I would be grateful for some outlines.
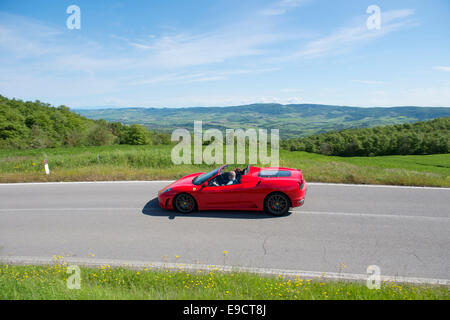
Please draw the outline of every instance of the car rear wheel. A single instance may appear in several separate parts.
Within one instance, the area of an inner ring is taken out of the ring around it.
[[[287,214],[289,210],[290,206],[290,201],[288,197],[284,194],[280,193],[274,193],[267,196],[264,203],[264,208],[265,212],[275,216],[282,216]]]
[[[185,214],[193,212],[196,208],[196,203],[194,199],[191,195],[187,194],[180,194],[179,196],[178,194],[174,200],[174,206],[176,210],[180,212]]]

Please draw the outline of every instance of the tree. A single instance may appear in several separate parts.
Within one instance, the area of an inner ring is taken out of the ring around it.
[[[145,145],[150,143],[150,139],[148,130],[146,128],[141,125],[133,124],[134,125],[127,126],[123,126],[120,132],[120,137],[119,135],[120,142],[121,144],[140,145]]]

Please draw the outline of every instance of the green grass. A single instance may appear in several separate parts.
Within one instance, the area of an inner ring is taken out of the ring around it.
[[[325,281],[318,279],[308,280],[299,278],[265,277],[248,273],[226,273],[214,271],[193,272],[189,273],[182,270],[173,271],[163,270],[152,270],[151,266],[142,270],[132,270],[124,268],[112,268],[107,265],[95,268],[81,268],[81,288],[77,290],[71,290],[67,288],[67,266],[65,262],[58,262],[51,266],[26,266],[0,265],[0,299],[115,299],[184,299],[194,300],[203,299],[295,299],[337,299],[341,300],[368,299],[437,299],[450,300],[449,288],[443,286],[407,285],[401,285],[394,283],[383,283],[380,289],[369,290],[363,283]]]
[[[172,146],[165,145],[149,146],[139,146],[115,145],[114,146],[62,148],[31,150],[0,150],[0,182],[70,181],[131,180],[143,180],[176,179],[190,173],[210,170],[215,165],[174,165],[170,158]],[[280,149],[280,164],[283,166],[302,169],[306,181],[341,183],[382,184],[397,185],[450,187],[450,154],[415,156],[350,157],[352,158],[328,156],[303,152],[292,152]],[[45,175],[43,165],[44,156],[48,159],[51,175]]]

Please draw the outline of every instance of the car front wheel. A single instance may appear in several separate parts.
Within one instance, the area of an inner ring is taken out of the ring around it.
[[[194,211],[196,207],[196,204],[194,199],[191,195],[187,194],[179,194],[174,200],[174,206],[176,210],[180,212],[185,214],[190,213]]]
[[[274,193],[266,197],[264,204],[264,208],[265,212],[275,216],[282,216],[287,214],[289,210],[290,206],[290,202],[289,198],[285,195],[281,193]]]

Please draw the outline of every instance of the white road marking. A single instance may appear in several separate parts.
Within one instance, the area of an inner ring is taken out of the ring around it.
[[[383,214],[360,213],[335,212],[313,211],[306,211],[298,210],[300,211],[293,211],[301,214],[322,215],[334,215],[354,217],[373,218],[402,218],[418,220],[438,220],[448,222],[450,222],[450,217],[438,217],[416,216],[407,215]]]
[[[175,180],[157,180],[155,181],[85,181],[63,182],[37,182],[15,183],[0,183],[0,186],[11,186],[44,185],[53,185],[86,184],[112,184],[135,183],[171,183]],[[422,190],[424,189],[435,190],[439,190],[450,191],[450,188],[440,187],[431,187],[409,186],[383,185],[356,184],[347,184],[329,183],[311,182],[307,182],[308,185],[317,186],[325,186],[358,187],[383,188],[397,188]]]
[[[124,210],[141,210],[144,208],[131,207],[127,207],[119,208],[121,207],[105,208],[100,208],[96,207],[94,208],[16,208],[4,209],[0,209],[0,212],[18,212],[39,211],[43,211],[41,212],[50,211],[57,211],[55,212],[62,211],[108,211],[113,210],[117,211]]]
[[[145,181],[135,180],[131,180],[129,181],[84,181],[62,182],[35,182],[13,183],[0,183],[0,186],[21,186],[44,185],[61,185],[82,184],[122,184],[141,183],[145,184],[146,183],[171,183],[175,181],[173,180],[167,180]]]
[[[307,185],[323,186],[352,187],[359,187],[380,188],[392,188],[409,189],[413,189],[420,190],[424,189],[433,190],[439,190],[450,191],[450,188],[442,187],[434,187],[414,186],[410,186],[388,185],[384,185],[362,184],[348,184],[330,183],[312,182],[308,183],[307,181]]]
[[[435,221],[450,222],[450,217],[436,217],[418,216],[387,214],[356,213],[342,212],[309,211],[303,210],[294,210],[291,212],[296,214],[317,215],[326,215],[350,217],[367,218],[380,218],[401,219],[424,220]],[[94,211],[101,211],[94,214],[109,214],[109,211],[142,211],[144,208],[134,207],[124,207],[100,208],[96,207],[94,208],[12,208],[6,209],[4,208],[0,209],[0,213],[20,213],[35,212],[53,214],[66,211],[76,211],[80,213],[88,213]],[[253,213],[256,211],[216,211],[219,212],[227,212],[231,215],[234,213]],[[154,210],[164,210],[159,208],[148,208],[144,210],[147,212]],[[167,215],[174,211],[167,210]],[[199,211],[198,214],[201,215],[202,211]]]
[[[325,280],[335,280],[366,281],[368,276],[364,274],[341,273],[294,270],[267,268],[214,265],[155,262],[120,260],[64,257],[63,261],[71,265],[76,265],[88,267],[95,267],[108,265],[112,267],[123,267],[133,269],[143,269],[147,268],[177,271],[182,270],[186,272],[200,271],[233,272],[245,272],[262,275],[272,276],[279,275],[285,277]],[[51,265],[55,263],[55,259],[46,257],[14,256],[0,256],[0,262],[5,264],[26,265]],[[381,275],[381,281],[386,282],[439,285],[450,286],[450,280],[444,279],[391,276],[385,276]]]

